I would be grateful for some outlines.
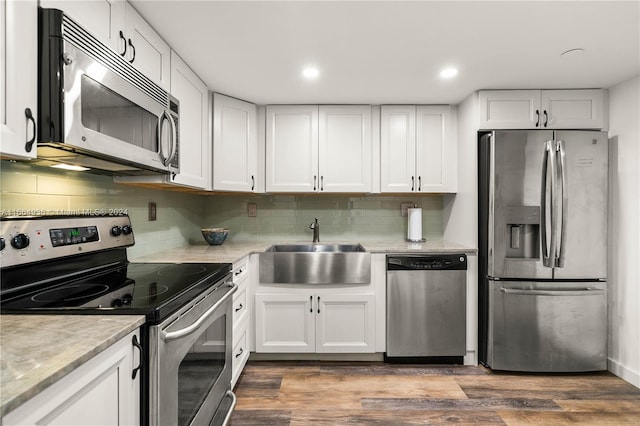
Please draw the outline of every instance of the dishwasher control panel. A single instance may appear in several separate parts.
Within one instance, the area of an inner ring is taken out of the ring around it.
[[[427,254],[423,255],[387,255],[387,270],[467,270],[467,258],[465,254]]]

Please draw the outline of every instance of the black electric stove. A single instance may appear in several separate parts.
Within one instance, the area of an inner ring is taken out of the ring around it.
[[[213,286],[221,285],[231,269],[230,263],[132,263],[127,260],[126,247],[134,244],[133,231],[128,216],[50,216],[37,218],[29,217],[1,218],[0,235],[3,247],[0,251],[1,273],[0,306],[2,313],[129,314],[146,316],[147,324],[156,324]]]

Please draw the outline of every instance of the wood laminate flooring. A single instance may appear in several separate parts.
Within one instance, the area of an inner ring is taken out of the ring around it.
[[[461,424],[550,425],[573,424],[606,425],[640,425],[640,389],[607,372],[583,374],[559,374],[549,375],[494,372],[483,367],[388,364],[380,362],[249,361],[236,386],[237,405],[231,419],[232,426],[249,425],[398,425],[454,423]]]

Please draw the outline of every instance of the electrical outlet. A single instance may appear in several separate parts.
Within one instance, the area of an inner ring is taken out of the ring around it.
[[[410,202],[402,202],[401,205],[401,216],[405,217],[408,216],[408,208],[413,208],[415,204],[416,203]]]
[[[247,213],[248,217],[256,217],[257,215],[257,204],[255,203],[248,203],[247,206]]]
[[[157,206],[155,202],[149,202],[148,205],[148,220],[151,221],[156,221],[157,219]]]

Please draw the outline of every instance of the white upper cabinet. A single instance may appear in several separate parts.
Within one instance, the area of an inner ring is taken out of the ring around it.
[[[127,40],[125,36],[125,16],[126,0],[98,0],[88,1],[66,0],[40,0],[39,3],[42,8],[52,8],[61,10],[97,38],[115,51],[120,54],[124,54],[127,47]]]
[[[383,105],[381,109],[381,150],[380,161],[381,193],[433,192],[440,193],[457,192],[457,146],[452,106],[443,106]]]
[[[605,95],[604,90],[596,89],[588,90],[509,90],[479,91],[480,120],[479,129],[606,129]]]
[[[256,192],[258,185],[258,164],[257,155],[258,151],[257,130],[257,109],[255,104],[239,100],[215,93],[213,97],[213,190],[245,192]]]
[[[126,30],[127,46],[126,59],[145,75],[165,89],[169,89],[170,73],[172,57],[172,52],[169,46],[137,12],[128,2],[126,5]]]
[[[7,0],[0,2],[0,55],[0,152],[3,157],[28,159],[35,158],[37,150],[35,145],[36,131],[37,97],[37,5],[36,1]],[[28,142],[32,143],[29,150]]]
[[[268,106],[266,116],[267,123],[266,146],[266,192],[371,192],[371,106],[313,106],[297,105],[295,106]]]
[[[88,31],[132,64],[139,70],[157,84],[168,90],[170,86],[170,71],[171,49],[151,27],[135,10],[126,0],[96,0],[88,1],[66,0],[40,0],[40,5],[44,8],[53,8],[60,9]]]
[[[318,105],[298,105],[294,106],[266,106],[266,192],[315,192],[319,189],[318,158]]]
[[[207,87],[175,52],[171,52],[171,93],[179,100],[179,143],[178,152],[180,168],[180,173],[171,178],[173,183],[203,189],[211,189],[211,142],[209,130],[209,96]]]
[[[329,192],[371,192],[371,106],[319,106],[319,159],[320,191]]]

